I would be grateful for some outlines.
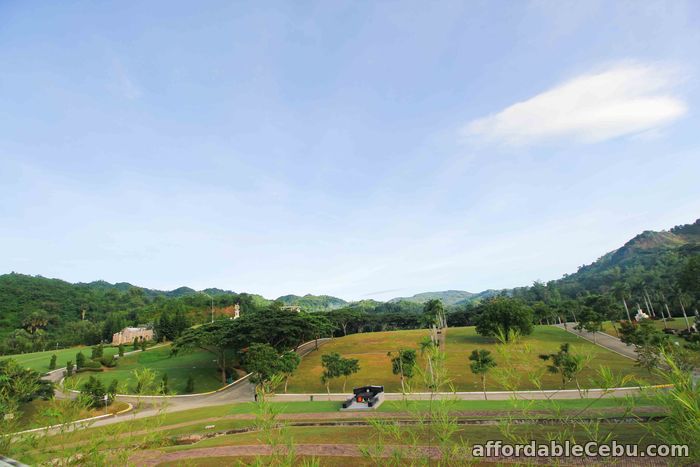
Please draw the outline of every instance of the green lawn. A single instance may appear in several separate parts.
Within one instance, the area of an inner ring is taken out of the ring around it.
[[[545,364],[537,355],[556,352],[562,343],[571,343],[573,353],[590,356],[589,366],[581,375],[580,380],[583,387],[598,387],[597,383],[590,380],[597,376],[597,370],[602,366],[609,367],[616,375],[629,374],[644,380],[650,379],[646,371],[634,366],[633,361],[605,349],[558,328],[549,326],[536,326],[533,334],[522,339],[520,343],[507,346],[505,354],[498,352],[506,346],[498,346],[493,339],[478,336],[473,327],[449,328],[447,336],[447,354],[446,367],[456,391],[481,391],[480,381],[470,372],[468,356],[473,349],[482,348],[490,350],[499,366],[490,372],[487,379],[487,390],[505,390],[507,386],[504,376],[506,371],[512,371],[511,379],[520,390],[536,389],[536,385],[529,379],[531,375],[542,372],[541,380],[543,387],[551,389],[560,388],[560,376],[546,372]],[[288,392],[295,393],[326,392],[320,378],[322,372],[321,354],[337,352],[346,357],[359,359],[360,371],[348,379],[346,393],[350,388],[370,384],[383,385],[388,393],[400,391],[400,378],[391,373],[390,357],[386,353],[403,348],[418,349],[418,342],[428,334],[427,329],[357,334],[335,339],[305,357],[298,370],[290,380]],[[331,392],[342,392],[342,379],[332,380]],[[420,377],[415,377],[414,389],[421,390]],[[574,388],[573,384],[567,388]]]
[[[295,444],[348,444],[371,445],[377,436],[375,427],[353,426],[295,427],[287,427],[287,432]],[[569,430],[571,436],[579,442],[591,440],[591,433],[583,426],[559,425],[555,424],[546,426],[525,424],[513,427],[512,432],[527,439],[535,439],[541,442],[560,435],[563,430]],[[617,442],[644,445],[654,442],[661,442],[661,438],[653,438],[653,432],[644,424],[628,424],[622,425],[602,422],[597,428],[603,437],[609,432]],[[486,442],[490,440],[508,440],[498,425],[468,425],[458,427],[451,437],[457,443],[462,442],[466,445]],[[165,452],[180,451],[219,446],[260,444],[260,435],[257,431],[244,433],[220,436],[203,440],[195,444],[161,448]],[[425,431],[418,436],[418,445],[425,445],[435,442],[434,435],[429,437]],[[410,444],[412,440],[406,437],[405,444]]]
[[[115,413],[124,410],[128,408],[128,404],[121,402],[114,402],[106,408],[89,409],[79,406],[71,401],[53,399],[55,400],[35,400],[21,405],[19,410],[20,414],[16,421],[16,426],[12,429],[17,431],[49,426],[97,416],[107,413]]]
[[[16,361],[25,367],[33,369],[41,373],[48,372],[51,355],[56,354],[57,358],[57,368],[65,367],[67,361],[71,361],[75,364],[76,359],[75,357],[78,352],[82,352],[87,358],[90,358],[91,352],[91,347],[85,346],[79,346],[61,350],[39,352],[1,356],[0,359],[10,358]],[[118,347],[104,346],[104,356],[115,355],[118,353]],[[130,345],[125,351],[131,350]]]
[[[79,385],[91,375],[96,377],[108,385],[114,378],[127,387],[119,390],[134,394],[136,383],[132,370],[146,368],[153,369],[156,374],[156,381],[159,382],[163,374],[167,372],[170,394],[184,394],[187,380],[191,374],[195,380],[195,392],[205,392],[214,390],[223,386],[220,379],[220,374],[213,355],[209,352],[201,351],[182,353],[173,357],[170,353],[170,346],[166,345],[129,355],[119,359],[117,367],[98,372],[89,372],[77,374],[73,383]]]
[[[667,327],[671,329],[680,330],[687,329],[686,323],[684,318],[675,318],[671,320],[666,319],[666,323]],[[615,337],[619,337],[619,336],[615,328],[619,326],[614,322],[615,326],[611,321],[605,321],[603,324],[603,332],[607,333]],[[656,328],[661,330],[665,329],[663,320],[655,320],[653,322]],[[689,322],[691,326],[694,324],[694,317],[690,317]]]

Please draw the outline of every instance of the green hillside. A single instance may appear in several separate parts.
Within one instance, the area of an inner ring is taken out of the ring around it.
[[[446,290],[448,291],[427,292],[419,293],[409,297],[397,297],[388,301],[394,303],[401,301],[405,301],[423,304],[433,299],[439,299],[446,305],[453,305],[468,300],[476,294],[470,292],[458,290]]]
[[[301,296],[291,294],[283,296],[277,298],[277,300],[287,305],[300,307],[304,310],[309,312],[326,311],[340,308],[348,305],[348,302],[342,299],[336,297],[325,295],[316,296],[309,294]]]

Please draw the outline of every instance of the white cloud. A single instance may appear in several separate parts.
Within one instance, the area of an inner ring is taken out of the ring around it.
[[[553,139],[567,139],[588,143],[598,142],[621,136],[657,129],[683,116],[688,111],[685,102],[672,94],[674,86],[678,84],[678,74],[671,66],[635,64],[616,65],[601,72],[579,76],[524,101],[516,103],[495,114],[469,122],[464,129],[465,135],[486,142],[498,142],[514,145],[525,145]]]

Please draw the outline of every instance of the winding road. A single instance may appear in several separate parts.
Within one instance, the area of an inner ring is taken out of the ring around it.
[[[81,428],[88,425],[94,427],[118,423],[127,419],[140,419],[160,414],[238,402],[249,402],[254,400],[254,385],[248,382],[246,376],[229,385],[210,393],[188,395],[154,396],[117,395],[117,400],[141,406],[137,411],[91,421],[84,424],[76,423],[73,429]],[[622,397],[639,394],[641,388],[631,387],[624,388],[573,390],[492,391],[487,393],[488,400],[509,400],[514,398],[531,400],[540,399],[568,399],[614,397]],[[595,340],[590,332],[574,330],[575,322],[555,326],[572,333],[625,357],[637,360],[633,349],[614,337],[603,333],[597,333]],[[401,400],[407,396],[413,400],[424,400],[432,398],[447,398],[463,400],[484,400],[484,392],[447,392],[434,394],[426,393],[413,393],[406,395],[399,393],[385,393],[385,400]],[[319,393],[315,394],[278,394],[271,396],[270,400],[281,402],[302,401],[342,401],[348,399],[348,394],[334,394]],[[297,351],[302,357],[315,350],[315,342],[311,341],[300,345]],[[58,383],[62,378],[63,368],[47,374],[46,378]],[[57,391],[57,398],[74,398],[77,393]],[[330,338],[318,340],[319,345],[329,342]]]

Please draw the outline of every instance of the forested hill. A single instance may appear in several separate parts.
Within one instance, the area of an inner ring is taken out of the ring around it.
[[[291,294],[278,297],[276,300],[288,305],[298,306],[307,311],[315,312],[318,311],[326,311],[340,308],[348,305],[349,303],[342,299],[336,297],[325,295],[321,295],[317,296],[309,294],[301,296]]]
[[[643,231],[619,248],[604,255],[591,264],[582,266],[577,271],[551,283],[556,285],[563,294],[571,297],[585,293],[606,293],[616,289],[650,288],[668,293],[680,286],[679,279],[682,271],[690,259],[700,255],[700,218],[695,223],[677,226],[665,231]]]
[[[397,297],[389,300],[389,303],[408,302],[422,304],[434,299],[440,299],[446,306],[458,305],[462,305],[475,302],[499,294],[497,290],[490,289],[478,293],[474,293],[458,290],[452,290],[432,292],[427,292],[419,293],[409,297]]]

